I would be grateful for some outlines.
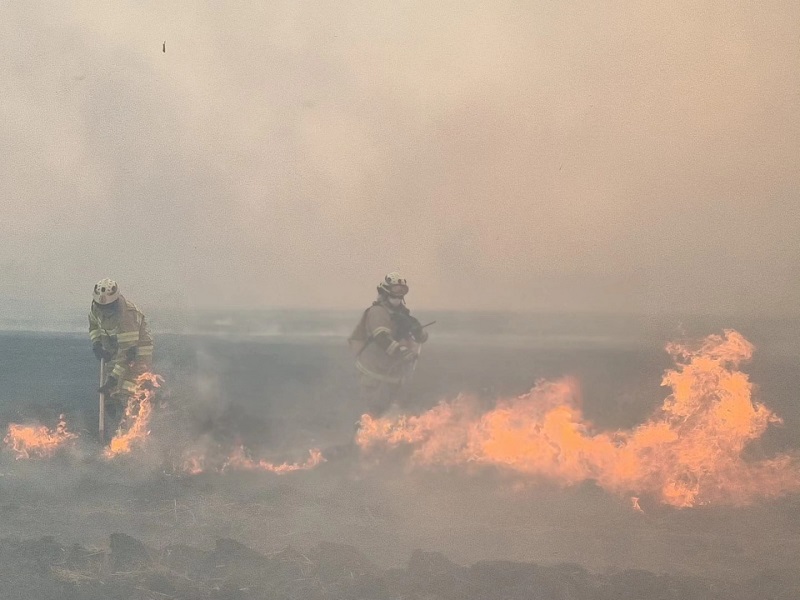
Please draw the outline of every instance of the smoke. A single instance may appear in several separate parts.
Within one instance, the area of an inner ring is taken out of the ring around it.
[[[351,307],[363,304],[378,277],[397,267],[407,272],[415,306],[469,309],[547,309],[795,313],[800,295],[791,226],[800,122],[792,106],[799,73],[792,66],[797,3],[774,1],[767,7],[734,2],[723,13],[693,1],[657,6],[523,5],[508,2],[451,4],[272,3],[235,9],[208,4],[189,11],[156,3],[125,4],[111,11],[86,2],[58,8],[35,3],[5,4],[1,10],[4,166],[0,195],[5,198],[0,297],[27,298],[32,281],[47,282],[61,310],[85,305],[88,287],[103,275],[116,277],[135,300],[147,305],[251,307]]]

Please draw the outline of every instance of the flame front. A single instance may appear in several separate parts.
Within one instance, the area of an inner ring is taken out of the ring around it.
[[[188,474],[197,474],[205,472],[224,472],[232,470],[264,471],[279,474],[284,474],[301,470],[309,470],[315,468],[326,460],[319,449],[311,449],[307,460],[301,463],[275,463],[261,459],[257,460],[252,458],[244,446],[238,446],[235,450],[221,460],[211,460],[205,453],[195,452],[186,452],[181,469]]]
[[[105,458],[111,458],[123,454],[128,454],[137,445],[141,445],[149,434],[149,426],[153,408],[152,402],[155,392],[163,380],[160,376],[152,373],[144,373],[136,379],[136,391],[128,399],[124,416],[119,428],[104,452]],[[123,429],[126,424],[127,428]]]
[[[498,402],[494,409],[481,413],[471,399],[461,396],[450,402],[443,402],[423,414],[392,419],[363,417],[356,441],[365,452],[404,445],[412,448],[413,465],[492,465],[570,485],[591,479],[611,493],[637,497],[647,495],[672,506],[685,507],[711,503],[743,505],[760,498],[775,497],[800,490],[800,465],[796,457],[783,455],[767,460],[748,462],[741,456],[746,445],[760,437],[769,426],[781,420],[766,407],[752,401],[752,384],[737,367],[752,356],[753,346],[737,332],[727,329],[723,335],[710,336],[697,345],[668,344],[667,348],[676,365],[665,373],[662,383],[673,391],[650,420],[628,431],[598,432],[582,415],[577,384],[572,379],[539,382],[528,394]]]
[[[282,474],[300,470],[310,470],[325,461],[321,452],[317,449],[313,449],[309,450],[309,457],[304,463],[285,463],[276,464],[262,459],[258,460],[254,460],[249,456],[244,447],[240,446],[228,458],[225,462],[222,468],[223,471],[228,469],[237,470],[259,470]]]
[[[75,433],[68,431],[63,413],[59,418],[59,423],[54,431],[42,425],[22,425],[14,423],[9,424],[4,439],[4,443],[15,455],[15,459],[50,458],[68,442],[79,437]]]

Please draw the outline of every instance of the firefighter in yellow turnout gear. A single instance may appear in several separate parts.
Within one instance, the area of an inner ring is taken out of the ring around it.
[[[104,382],[98,391],[105,395],[105,409],[110,422],[115,426],[120,421],[129,397],[136,392],[136,377],[151,370],[153,347],[152,338],[144,315],[134,304],[120,295],[117,283],[110,279],[103,279],[95,285],[92,304],[89,316],[89,331],[93,352],[98,360],[105,359],[105,377]]]
[[[418,320],[411,315],[404,299],[409,290],[406,280],[398,273],[394,272],[387,275],[377,288],[379,297],[364,313],[349,340],[351,347],[356,355],[356,367],[360,374],[360,396],[362,404],[370,416],[377,417],[386,412],[392,404],[400,404],[403,386],[417,359],[420,345],[428,339],[428,335]]]

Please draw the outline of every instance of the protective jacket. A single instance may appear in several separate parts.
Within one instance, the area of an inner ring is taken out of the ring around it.
[[[403,347],[413,350],[427,338],[419,323],[404,305],[393,307],[386,299],[381,298],[364,312],[361,319],[349,339],[351,347],[356,355],[356,367],[365,377],[381,382],[393,384],[401,384],[404,372],[409,363],[404,358],[402,352]]]
[[[104,308],[93,302],[89,315],[89,332],[92,343],[101,342],[103,349],[111,353],[111,358],[107,362],[105,372],[106,377],[111,375],[117,379],[117,388],[114,393],[133,393],[135,389],[135,379],[141,374],[150,370],[153,351],[153,341],[144,315],[133,303],[120,296],[114,307]]]

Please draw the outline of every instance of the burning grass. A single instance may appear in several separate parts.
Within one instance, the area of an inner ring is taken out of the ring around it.
[[[729,330],[693,343],[670,343],[666,348],[675,364],[663,374],[662,385],[670,389],[660,408],[639,426],[617,431],[601,431],[583,415],[579,382],[568,377],[552,381],[540,381],[529,393],[499,400],[491,410],[480,409],[477,401],[463,395],[420,414],[374,419],[364,415],[356,442],[363,452],[378,461],[394,448],[408,448],[411,464],[420,467],[452,467],[466,470],[491,467],[518,474],[523,483],[546,479],[567,487],[589,481],[616,495],[629,497],[633,511],[641,511],[640,497],[680,508],[710,504],[743,505],[800,491],[800,463],[797,456],[784,454],[761,460],[745,460],[745,448],[758,441],[768,428],[782,423],[780,417],[754,398],[754,386],[739,368],[752,357],[753,347],[739,332]],[[282,474],[313,469],[326,460],[318,449],[311,449],[305,461],[275,462],[253,456],[246,447],[237,444],[227,449],[192,449],[192,445],[173,444],[171,462],[177,471],[190,474],[207,472],[258,471]],[[129,454],[144,446],[150,433],[154,397],[163,380],[149,372],[137,380],[137,391],[129,400],[120,428],[102,454],[107,459]],[[10,425],[4,441],[17,458],[49,458],[78,436],[67,430],[63,417],[54,431],[42,426]]]
[[[9,424],[4,439],[7,448],[13,452],[16,459],[49,458],[68,446],[72,440],[77,439],[78,435],[68,430],[65,418],[63,414],[59,418],[59,422],[55,429],[50,429],[42,425],[24,425],[13,423]]]
[[[214,472],[223,473],[229,471],[259,471],[283,474],[304,470],[309,470],[318,466],[326,460],[319,449],[309,449],[309,457],[303,462],[287,463],[289,462],[276,463],[262,459],[253,459],[248,450],[243,446],[238,446],[227,455],[211,454],[205,451],[187,451],[179,468],[180,471],[191,474],[197,474],[205,472]]]
[[[599,431],[583,416],[578,383],[569,378],[540,382],[526,395],[500,400],[492,410],[481,412],[473,400],[462,396],[417,415],[378,419],[363,416],[357,442],[364,451],[373,452],[405,446],[412,449],[411,462],[418,466],[493,466],[536,478],[545,478],[568,486],[591,480],[612,493],[631,496],[636,510],[639,496],[645,495],[672,506],[687,507],[711,503],[745,505],[762,498],[778,497],[800,490],[800,463],[795,456],[781,455],[765,460],[749,462],[742,457],[745,446],[758,440],[770,425],[781,423],[780,417],[753,399],[753,385],[739,367],[752,356],[753,347],[742,335],[729,329],[722,335],[711,335],[697,344],[668,344],[667,349],[676,365],[665,373],[662,384],[672,390],[659,409],[644,423],[629,430]]]
[[[150,434],[149,427],[153,409],[153,402],[156,390],[162,385],[163,379],[158,375],[151,373],[144,373],[137,378],[135,391],[128,399],[125,409],[124,416],[114,436],[103,453],[106,458],[112,458],[119,455],[130,453],[133,448],[144,443],[145,438]]]

